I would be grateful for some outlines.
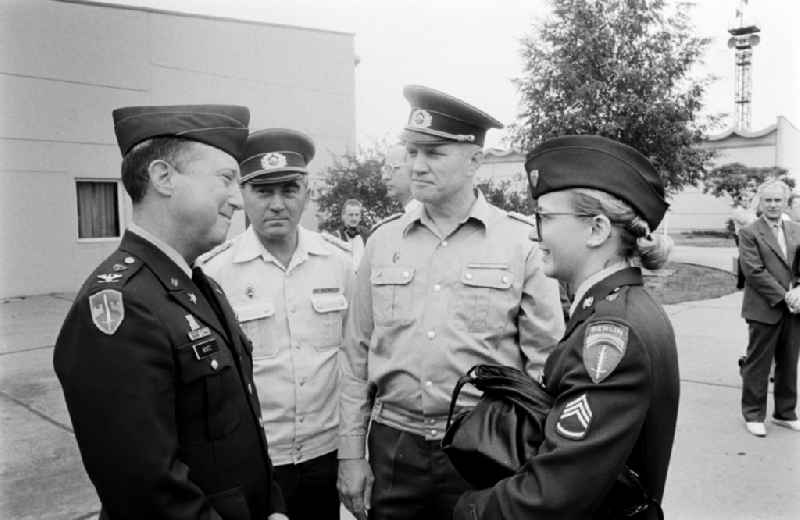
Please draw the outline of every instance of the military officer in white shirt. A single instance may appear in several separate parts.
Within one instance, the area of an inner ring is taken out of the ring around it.
[[[298,225],[308,199],[307,166],[315,154],[311,138],[299,132],[285,129],[266,129],[249,135],[241,165],[241,187],[245,210],[250,223],[245,232],[207,254],[201,261],[204,271],[221,285],[228,296],[243,328],[254,344],[254,380],[261,398],[263,421],[268,437],[277,480],[282,489],[292,520],[339,518],[339,502],[336,488],[339,369],[338,359],[353,273],[350,255],[332,240]]]

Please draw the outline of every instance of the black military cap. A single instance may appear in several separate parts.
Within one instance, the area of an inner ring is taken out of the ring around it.
[[[282,182],[307,176],[307,165],[313,158],[315,154],[315,147],[312,139],[307,135],[298,131],[280,128],[273,128],[256,131],[248,137],[240,166],[241,174],[241,183],[264,184]]]
[[[534,199],[549,192],[573,188],[591,188],[607,192],[616,196],[631,205],[647,222],[652,230],[656,229],[669,205],[665,200],[665,189],[660,176],[648,159],[636,149],[616,141],[598,135],[567,135],[545,141],[532,150],[527,156],[525,164]]]
[[[116,136],[122,155],[127,154],[133,146],[147,139],[157,137],[177,137],[197,141],[217,148],[239,159],[248,133],[250,115],[248,107],[232,105],[174,105],[170,106],[136,106],[120,108],[112,111]]]
[[[503,129],[503,124],[479,109],[447,94],[425,86],[410,85],[403,88],[404,95],[411,105],[411,110],[404,134],[404,141],[416,143],[459,142],[483,145],[486,132],[491,128]]]

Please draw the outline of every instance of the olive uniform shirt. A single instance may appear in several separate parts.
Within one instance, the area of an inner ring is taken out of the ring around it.
[[[440,237],[422,205],[377,227],[369,240],[357,274],[353,302],[346,328],[342,366],[342,406],[339,458],[364,457],[366,428],[371,414],[377,422],[439,440],[443,435],[451,393],[459,377],[475,364],[502,364],[522,369],[535,378],[539,378],[546,358],[562,334],[564,325],[556,281],[545,277],[541,269],[541,251],[529,238],[532,223],[522,216],[511,215],[491,205],[479,194],[466,219],[448,236]],[[480,395],[476,389],[463,389],[458,407],[475,406]]]

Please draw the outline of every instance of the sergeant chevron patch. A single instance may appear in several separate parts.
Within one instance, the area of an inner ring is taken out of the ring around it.
[[[560,435],[571,440],[580,440],[584,438],[588,432],[593,416],[586,393],[566,404],[556,425],[556,429]]]

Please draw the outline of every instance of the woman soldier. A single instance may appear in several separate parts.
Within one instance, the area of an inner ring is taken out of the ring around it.
[[[555,402],[547,417],[543,441],[538,452],[514,475],[485,490],[468,492],[460,498],[454,517],[458,519],[583,518],[658,518],[675,430],[679,391],[678,364],[674,333],[664,310],[644,288],[639,266],[655,270],[666,262],[669,241],[653,233],[667,209],[662,181],[651,163],[635,149],[601,136],[563,136],[543,143],[529,153],[525,165],[536,202],[537,236],[532,238],[541,243],[544,273],[568,284],[575,295],[564,337],[546,362],[543,384]],[[626,475],[639,481],[642,498],[634,508],[625,503],[614,482]]]

